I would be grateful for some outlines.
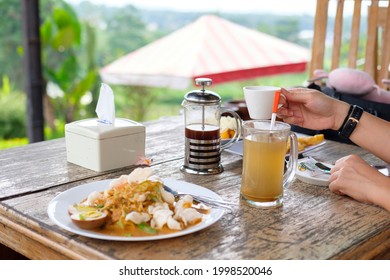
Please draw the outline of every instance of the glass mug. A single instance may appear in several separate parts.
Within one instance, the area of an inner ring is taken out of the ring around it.
[[[241,190],[241,200],[252,206],[265,208],[281,206],[283,203],[283,188],[289,186],[295,175],[298,159],[297,138],[295,134],[291,132],[291,128],[288,124],[276,121],[274,127],[270,130],[271,120],[251,120],[243,122],[243,166]],[[286,170],[284,172],[287,144],[290,138],[290,152]]]

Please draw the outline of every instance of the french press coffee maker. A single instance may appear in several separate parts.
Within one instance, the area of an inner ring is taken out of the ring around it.
[[[234,143],[238,141],[241,135],[241,120],[237,113],[231,110],[221,108],[221,98],[217,93],[204,89],[212,84],[212,80],[208,78],[198,78],[194,81],[196,85],[201,85],[202,89],[189,92],[185,95],[182,105],[184,109],[185,127],[185,155],[184,164],[181,168],[181,171],[191,174],[199,174],[203,175],[210,174],[217,174],[223,172],[223,167],[221,163],[221,151],[229,147]],[[222,113],[230,113],[235,119],[237,128],[235,132],[234,137],[225,143],[221,145],[220,128],[220,119]]]

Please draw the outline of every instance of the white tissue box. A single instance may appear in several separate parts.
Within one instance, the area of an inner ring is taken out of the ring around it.
[[[140,157],[145,157],[145,127],[141,124],[131,120],[116,118],[114,126],[98,124],[97,119],[88,119],[73,122],[65,125],[65,135],[67,155],[67,161],[95,171],[105,171],[132,165],[136,163]]]

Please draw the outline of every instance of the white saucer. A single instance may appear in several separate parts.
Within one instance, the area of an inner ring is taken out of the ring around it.
[[[297,168],[296,175],[297,178],[301,181],[309,184],[321,186],[328,186],[329,182],[330,174],[328,174],[320,172],[313,172],[307,169],[305,170]],[[298,161],[298,167],[301,162],[306,162],[313,159],[308,158],[304,158],[299,160]],[[330,168],[334,167],[332,165],[328,163],[320,162]]]

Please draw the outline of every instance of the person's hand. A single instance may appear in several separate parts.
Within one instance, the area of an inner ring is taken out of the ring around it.
[[[282,94],[280,100],[281,106],[278,110],[277,114],[279,118],[282,118],[284,122],[291,124],[296,125],[310,129],[318,130],[325,129],[331,129],[338,130],[348,112],[349,105],[332,98],[314,89],[300,88],[294,88],[288,90],[282,89]]]
[[[331,170],[329,189],[333,192],[343,195],[347,195],[361,202],[372,204],[379,204],[376,200],[376,196],[381,193],[381,188],[383,187],[388,189],[390,179],[368,164],[363,159],[356,155],[350,155],[337,160],[335,165]]]

